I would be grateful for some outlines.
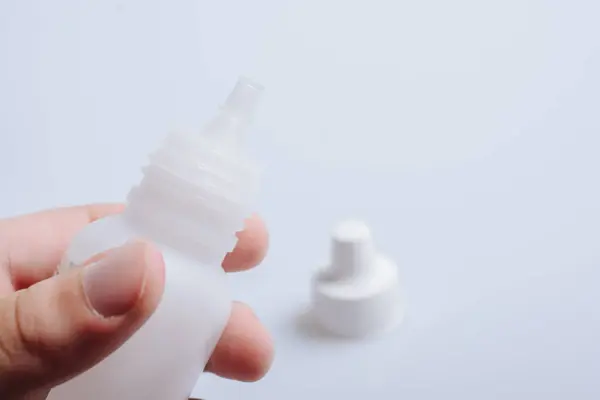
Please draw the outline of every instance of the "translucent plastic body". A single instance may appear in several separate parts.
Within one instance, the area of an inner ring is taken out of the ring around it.
[[[217,342],[228,319],[230,310],[230,299],[223,270],[214,266],[198,265],[197,261],[169,247],[159,244],[166,264],[166,285],[162,300],[156,312],[136,334],[112,355],[90,370],[53,390],[49,400],[127,400],[149,400],[186,399],[191,392]],[[77,236],[66,256],[64,268],[69,268],[69,264],[79,265],[93,255],[124,243],[128,240],[148,236],[145,232],[138,231],[122,216],[105,218],[91,225]]]
[[[214,118],[198,133],[174,133],[168,136],[162,146],[150,156],[150,164],[143,169],[144,176],[141,182],[129,192],[126,210],[120,215],[106,218],[89,225],[75,237],[64,257],[60,272],[77,267],[95,255],[131,240],[143,238],[152,242],[162,251],[166,266],[166,287],[159,307],[146,323],[118,350],[90,370],[52,390],[49,400],[182,400],[187,398],[204,368],[229,318],[231,302],[221,264],[226,254],[235,247],[237,232],[243,228],[244,219],[249,216],[250,207],[258,188],[258,170],[245,153],[242,139],[262,90],[262,86],[242,77]]]

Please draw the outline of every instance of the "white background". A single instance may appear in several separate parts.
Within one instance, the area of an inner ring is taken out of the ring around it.
[[[129,187],[138,180],[147,153],[172,129],[198,129],[232,87],[239,74],[249,74],[266,85],[268,94],[249,142],[266,169],[260,208],[272,231],[272,251],[261,269],[232,279],[239,298],[249,301],[273,332],[279,351],[271,374],[252,386],[203,376],[196,393],[210,399],[533,399],[597,399],[600,395],[600,291],[600,191],[598,184],[600,133],[600,6],[596,1],[507,0],[503,1],[282,0],[152,1],[1,0],[0,15],[0,217],[58,205],[123,199]],[[296,316],[306,303],[310,271],[326,259],[330,224],[346,216],[363,218],[370,223],[381,250],[400,263],[409,300],[407,320],[399,330],[383,339],[362,343],[340,342],[316,336],[298,324]]]

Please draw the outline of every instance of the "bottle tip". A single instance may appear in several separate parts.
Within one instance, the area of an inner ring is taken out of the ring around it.
[[[241,76],[226,101],[224,107],[234,112],[248,116],[253,114],[259,102],[261,95],[264,90],[264,86],[256,81],[245,76]]]
[[[248,86],[258,91],[262,91],[264,90],[264,86],[262,84],[255,80],[247,76],[243,75],[241,76],[240,76],[238,80],[238,84]]]

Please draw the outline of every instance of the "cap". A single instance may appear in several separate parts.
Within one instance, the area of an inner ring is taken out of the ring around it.
[[[402,320],[404,307],[401,295],[398,268],[393,262],[381,255],[375,250],[370,230],[366,224],[360,221],[348,220],[337,225],[332,234],[331,257],[330,264],[317,272],[312,281],[312,313],[317,323],[330,333],[348,337],[364,337],[384,332],[396,326]]]

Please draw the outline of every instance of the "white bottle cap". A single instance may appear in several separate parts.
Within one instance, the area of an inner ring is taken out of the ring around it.
[[[324,329],[334,334],[349,337],[359,337],[368,336],[386,331],[394,327],[401,321],[404,309],[401,296],[398,269],[396,265],[376,252],[369,229],[364,223],[357,221],[345,221],[335,228],[332,237],[332,251],[331,264],[317,273],[312,282],[313,303],[312,307],[314,318]]]

